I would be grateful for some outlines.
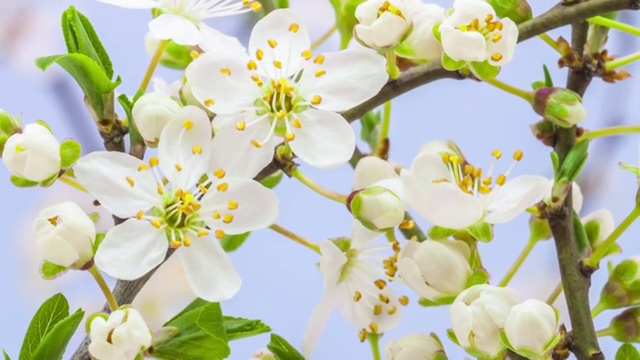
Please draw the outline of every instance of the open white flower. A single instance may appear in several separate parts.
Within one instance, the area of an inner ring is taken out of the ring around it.
[[[408,15],[411,19],[413,24],[413,28],[411,32],[401,45],[395,50],[402,56],[422,61],[429,61],[439,59],[442,54],[442,45],[436,38],[433,31],[433,27],[444,20],[445,14],[445,9],[436,4],[425,3],[420,0],[404,0],[408,8]]]
[[[300,19],[289,10],[281,9],[272,12],[257,23],[252,31],[249,47],[249,57],[234,56],[205,53],[190,64],[185,72],[193,94],[206,108],[218,115],[214,121],[217,136],[220,131],[228,133],[227,152],[237,154],[242,159],[263,157],[262,167],[271,161],[274,147],[283,139],[298,157],[315,166],[326,167],[345,164],[351,156],[355,146],[355,136],[351,127],[337,111],[344,111],[374,96],[387,81],[384,57],[368,49],[352,49],[312,56],[308,31],[300,23]],[[255,155],[256,148],[267,155]],[[230,135],[231,131],[239,134]]]
[[[37,182],[46,180],[59,173],[61,167],[60,144],[48,128],[39,123],[27,124],[22,133],[16,133],[9,137],[5,144],[2,154],[2,159],[4,163],[13,175],[32,181]]]
[[[358,21],[353,30],[354,36],[358,40],[364,45],[371,48],[382,51],[394,48],[405,38],[411,29],[412,23],[411,17],[408,16],[409,11],[407,5],[404,0],[369,0],[361,3],[356,9],[354,14]]]
[[[122,307],[109,315],[101,314],[92,318],[89,327],[90,345],[89,343],[88,350],[91,355],[92,359],[101,360],[131,360],[138,359],[140,354],[152,345],[152,336],[150,331],[144,320],[141,316],[135,309],[128,307]]]
[[[145,274],[163,261],[168,247],[179,248],[187,280],[198,297],[211,301],[220,301],[230,298],[240,289],[240,279],[218,241],[227,234],[237,234],[266,227],[276,221],[278,201],[273,192],[252,179],[232,176],[238,174],[227,171],[220,163],[210,163],[211,131],[209,120],[203,110],[191,105],[181,109],[163,130],[158,148],[158,157],[152,157],[148,164],[126,154],[114,152],[94,152],[80,159],[75,166],[75,173],[78,180],[105,208],[118,217],[129,219],[109,231],[98,250],[95,259],[99,268],[118,279],[133,280]],[[207,180],[201,179],[206,174]]]
[[[210,29],[202,20],[247,12],[247,11],[260,9],[260,3],[254,0],[98,0],[98,1],[126,8],[143,9],[149,9],[156,8],[160,10],[161,14],[149,23],[149,28],[154,37],[164,40],[170,39],[179,44],[186,45],[196,45],[204,38],[202,33]]]
[[[453,12],[444,19],[439,28],[444,53],[454,60],[472,62],[481,62],[486,61],[493,66],[501,66],[510,61],[513,56],[518,37],[517,25],[510,18],[497,19],[495,11],[490,4],[483,0],[455,0],[453,6]]]
[[[302,351],[307,359],[317,344],[331,312],[336,306],[342,315],[347,319],[360,331],[359,335],[362,342],[368,333],[383,333],[396,326],[400,319],[401,313],[401,305],[405,305],[409,302],[406,296],[398,297],[388,284],[387,280],[396,271],[388,269],[386,274],[382,274],[383,260],[372,252],[381,248],[368,246],[371,241],[380,234],[366,229],[359,222],[354,221],[351,241],[344,239],[338,239],[334,241],[326,241],[320,244],[322,255],[320,262],[320,270],[324,278],[325,294],[311,316],[303,341]]]
[[[133,119],[138,129],[146,144],[151,147],[157,146],[161,132],[172,117],[182,106],[170,96],[162,92],[152,92],[141,96],[136,102],[132,110]]]
[[[542,199],[547,189],[547,179],[541,176],[525,175],[506,181],[509,171],[496,177],[492,188],[491,169],[487,174],[483,174],[482,169],[474,167],[459,156],[446,154],[439,156],[425,151],[416,157],[410,170],[403,170],[401,175],[406,196],[413,208],[422,216],[435,225],[446,228],[463,229],[480,222],[495,224],[508,222]],[[519,161],[523,154],[517,150],[514,154],[514,160]],[[501,153],[496,150],[493,154],[496,159],[501,158]]]

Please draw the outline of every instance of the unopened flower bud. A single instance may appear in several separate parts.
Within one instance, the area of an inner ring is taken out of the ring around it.
[[[400,251],[398,263],[398,270],[403,281],[423,298],[436,302],[439,298],[454,297],[464,290],[472,272],[469,262],[471,252],[466,242],[455,240],[428,240],[423,242],[408,242]]]
[[[606,330],[606,334],[612,337],[619,342],[628,343],[636,343],[640,342],[640,307],[634,307],[625,310],[611,320],[609,328]]]
[[[445,353],[442,344],[435,334],[428,335],[424,334],[408,334],[398,340],[386,342],[385,351],[385,360],[435,360],[437,356],[442,359]]]
[[[3,151],[4,145],[9,137],[13,135],[22,131],[20,121],[4,110],[0,109],[0,155]]]
[[[133,107],[132,114],[137,127],[146,144],[151,147],[157,146],[161,132],[172,117],[182,107],[172,98],[166,94],[157,92],[153,92],[140,97]]]
[[[393,191],[381,186],[372,187],[356,191],[349,196],[348,207],[352,214],[362,225],[371,230],[378,231],[386,231],[399,225],[404,219],[405,208],[403,202]]]
[[[165,48],[160,58],[160,64],[169,68],[182,70],[190,64],[193,59],[191,52],[193,47],[186,45],[181,45],[169,40],[169,44]],[[149,31],[145,37],[145,47],[148,54],[153,56],[161,41],[153,36]]]
[[[43,209],[34,221],[34,230],[36,234],[38,250],[43,258],[53,264],[64,267],[75,269],[80,269],[93,259],[93,246],[96,236],[95,225],[86,213],[76,204],[72,202],[64,202]]]
[[[615,228],[615,223],[612,215],[610,211],[606,209],[599,209],[583,217],[581,220],[583,224],[592,249],[594,250],[612,233]]]
[[[547,356],[560,339],[557,333],[558,323],[558,314],[556,310],[549,305],[539,300],[529,299],[520,304],[513,306],[508,315],[504,327],[505,343],[515,352],[530,359],[536,359],[549,358]]]
[[[532,105],[535,112],[555,124],[564,128],[568,128],[581,122],[586,118],[586,112],[582,104],[582,100],[579,94],[567,89],[561,88],[554,88],[544,87],[535,91]]]
[[[101,314],[94,317],[90,320],[89,327],[89,334],[91,342],[89,345],[88,350],[94,360],[109,360],[113,359],[124,360],[131,360],[138,359],[141,353],[151,346],[152,338],[151,333],[143,318],[135,309],[128,307],[122,307],[112,313],[107,318],[106,314]]]
[[[532,11],[530,6],[526,0],[486,0],[495,10],[498,17],[503,18],[510,18],[514,23],[519,24],[532,18]]]
[[[6,166],[14,175],[27,180],[37,182],[43,181],[57,175],[61,168],[60,144],[47,127],[39,123],[27,124],[23,132],[12,135],[6,142],[2,154],[2,159]]]
[[[607,309],[613,309],[633,305],[640,305],[640,257],[635,257],[625,260],[620,263],[610,272],[608,281],[604,286],[601,292],[600,299],[595,308],[598,312]]]
[[[355,15],[359,23],[354,28],[354,36],[362,45],[380,51],[388,51],[392,49],[402,42],[409,34],[412,28],[412,24],[411,20],[408,16],[408,9],[403,0],[369,0],[362,3],[356,8]]]

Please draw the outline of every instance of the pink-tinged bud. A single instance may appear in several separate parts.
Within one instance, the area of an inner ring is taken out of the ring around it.
[[[561,88],[554,88],[544,87],[535,91],[532,105],[535,112],[560,127],[568,128],[582,122],[586,117],[586,112],[582,104],[582,100],[579,94],[567,89]]]

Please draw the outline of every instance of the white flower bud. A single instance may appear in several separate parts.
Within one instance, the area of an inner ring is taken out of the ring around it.
[[[250,360],[276,360],[276,358],[270,350],[266,349],[262,349],[260,350],[254,354]]]
[[[23,132],[12,135],[6,142],[2,154],[2,159],[6,166],[14,175],[31,181],[38,182],[51,178],[59,172],[61,167],[60,144],[50,131],[45,126],[36,123],[26,125]]]
[[[397,48],[399,55],[423,61],[427,61],[440,59],[442,52],[442,45],[436,38],[433,31],[433,27],[444,20],[445,14],[445,9],[436,4],[430,4],[424,3],[420,0],[405,0],[409,11],[409,15],[413,24],[413,29],[401,46]]]
[[[37,239],[37,247],[43,258],[53,264],[74,269],[80,269],[93,258],[93,245],[96,235],[95,225],[85,212],[76,204],[72,202],[65,202],[43,209],[34,221],[34,229]]]
[[[557,331],[558,323],[558,314],[552,307],[541,301],[533,299],[529,299],[520,304],[513,306],[507,317],[504,327],[504,332],[510,347],[515,352],[528,358],[546,358],[548,353],[558,341]]]
[[[135,123],[141,135],[147,144],[152,147],[157,146],[161,132],[172,117],[181,107],[176,101],[166,94],[155,92],[144,95],[138,99],[133,108],[132,113]]]
[[[504,351],[505,347],[500,338],[500,330],[504,325],[511,308],[520,301],[515,291],[509,288],[499,287],[484,284],[471,287],[459,294],[450,307],[450,314],[453,331],[460,345],[473,356],[481,357],[494,358]]]
[[[445,297],[452,297],[456,296],[465,289],[468,279],[473,273],[469,264],[470,250],[468,245],[462,241],[454,240],[439,241],[435,240],[428,240],[421,243],[415,242],[408,242],[402,249],[399,255],[398,270],[404,282],[422,297],[432,301]]]
[[[385,360],[432,360],[438,355],[444,354],[444,350],[441,343],[434,335],[418,334],[409,334],[396,341],[389,341],[385,348]]]
[[[354,28],[354,35],[357,40],[365,46],[381,51],[389,50],[401,43],[411,30],[412,24],[411,20],[408,16],[408,10],[404,0],[369,0],[362,3],[356,8],[355,15],[359,23]]]
[[[152,342],[152,338],[150,330],[141,316],[134,308],[122,307],[107,316],[97,316],[92,319],[89,326],[90,329],[89,334],[91,342],[88,348],[89,352],[94,359],[99,360],[134,360],[138,355],[149,347]]]
[[[381,186],[376,186],[354,192],[349,198],[348,205],[350,210],[355,218],[362,223],[362,225],[371,230],[378,231],[385,231],[393,228],[399,225],[404,219],[405,207],[401,199],[393,191]]]

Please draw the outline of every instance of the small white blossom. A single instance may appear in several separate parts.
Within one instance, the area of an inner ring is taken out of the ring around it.
[[[64,202],[43,209],[34,221],[34,229],[37,239],[37,247],[43,258],[53,264],[74,269],[80,269],[93,258],[93,245],[96,235],[95,224],[75,202]]]
[[[232,153],[246,166],[258,172],[272,160],[274,147],[283,140],[299,158],[314,166],[329,167],[344,164],[350,159],[355,146],[355,136],[349,123],[337,112],[346,110],[374,96],[387,81],[384,57],[368,49],[351,49],[312,56],[308,32],[295,14],[286,9],[280,9],[272,12],[259,21],[253,28],[249,45],[249,56],[234,56],[205,53],[190,64],[185,72],[193,94],[206,108],[217,115],[213,123],[218,138],[220,132],[224,134],[226,153]]]
[[[138,358],[139,354],[151,346],[152,340],[152,336],[150,331],[144,320],[141,316],[135,309],[127,307],[122,307],[107,316],[95,316],[89,325],[89,336],[91,341],[89,345],[88,350],[94,360],[133,360]]]
[[[153,147],[157,146],[161,132],[169,121],[174,115],[181,108],[180,104],[168,95],[160,92],[152,92],[144,95],[137,100],[132,110],[132,116],[137,127],[146,144]]]
[[[5,144],[2,154],[2,159],[7,168],[15,175],[21,178],[36,182],[43,181],[57,175],[61,168],[60,144],[48,128],[38,123],[27,124],[22,133],[17,133],[9,137]]]
[[[437,355],[444,355],[444,350],[442,345],[434,335],[418,334],[410,334],[394,341],[389,341],[385,347],[385,360],[434,360]]]
[[[581,218],[582,223],[586,226],[589,226],[589,224],[597,224],[597,235],[595,238],[591,239],[593,247],[597,247],[600,244],[614,231],[615,227],[615,222],[612,213],[607,209],[599,209],[588,214]]]
[[[558,340],[557,332],[558,324],[558,314],[556,310],[549,305],[541,301],[533,299],[529,299],[520,304],[513,306],[510,311],[506,319],[504,327],[504,333],[509,343],[509,347],[517,353],[531,359],[547,359],[549,352]]]
[[[454,0],[453,10],[440,25],[439,29],[444,53],[454,60],[472,62],[481,62],[486,61],[493,66],[502,66],[512,59],[518,37],[517,25],[510,18],[498,19],[494,10],[490,4],[483,0]]]
[[[408,7],[404,0],[369,0],[361,3],[355,10],[355,16],[358,21],[354,28],[354,35],[359,42],[368,47],[378,50],[386,50],[391,49],[400,44],[411,30],[412,24]]]
[[[445,16],[445,9],[436,4],[431,4],[423,3],[422,0],[405,0],[409,12],[408,16],[412,19],[413,29],[403,43],[402,46],[397,49],[400,55],[423,61],[428,61],[441,58],[442,53],[442,45],[436,38],[433,31],[433,27],[444,20]]]

